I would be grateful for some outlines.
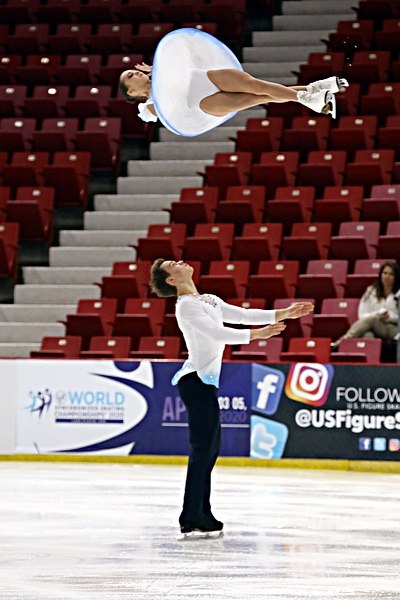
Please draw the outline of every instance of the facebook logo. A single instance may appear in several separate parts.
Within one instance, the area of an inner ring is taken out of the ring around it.
[[[266,415],[271,415],[276,412],[282,395],[285,379],[284,375],[281,371],[260,365],[254,364],[252,367],[252,409],[257,412]]]
[[[282,457],[288,436],[288,429],[286,425],[254,415],[251,418],[251,430],[250,455],[252,458],[273,459],[277,459]]]
[[[359,440],[359,450],[364,451],[370,451],[372,448],[372,439],[367,437],[360,437]]]

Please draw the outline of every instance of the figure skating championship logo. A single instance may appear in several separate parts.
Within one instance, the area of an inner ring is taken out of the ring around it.
[[[90,366],[82,362],[82,366],[69,373],[67,366],[62,370],[55,369],[46,373],[46,385],[40,386],[44,376],[35,374],[31,379],[39,383],[36,388],[31,387],[27,391],[29,402],[24,404],[24,414],[30,415],[30,419],[24,418],[22,444],[32,445],[40,451],[53,452],[97,453],[121,450],[124,454],[132,452],[135,445],[135,428],[145,417],[148,411],[148,402],[147,397],[154,386],[154,376],[152,364],[146,361],[139,363],[117,362],[104,364],[100,370],[96,364],[96,372],[89,372]]]
[[[282,457],[288,436],[288,429],[286,425],[268,419],[267,416],[273,415],[277,410],[280,403],[284,387],[285,377],[281,371],[260,365],[254,364],[252,367],[252,406],[251,427],[250,456],[254,458],[276,459]]]

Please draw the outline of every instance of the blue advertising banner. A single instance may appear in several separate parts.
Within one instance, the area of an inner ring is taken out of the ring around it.
[[[17,397],[17,451],[27,453],[76,453],[124,455],[135,454],[186,455],[189,448],[186,410],[171,379],[180,366],[180,362],[146,361],[135,362],[87,361],[20,361],[19,366]],[[219,399],[223,432],[221,454],[227,456],[249,456],[251,388],[251,364],[224,364],[223,371],[223,383],[219,391]]]
[[[310,363],[293,363],[295,364],[252,365],[252,403],[250,455],[255,458],[313,458],[367,460],[400,460],[400,370],[398,366],[378,366],[338,365]]]

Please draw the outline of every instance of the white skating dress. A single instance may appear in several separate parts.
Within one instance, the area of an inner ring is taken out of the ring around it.
[[[234,116],[234,112],[219,118],[201,111],[199,104],[202,99],[219,91],[217,87],[208,79],[207,71],[214,69],[234,69],[243,70],[238,60],[229,48],[214,37],[200,30],[189,28],[183,28],[167,34],[158,44],[154,58],[152,74],[151,93],[151,101],[162,124],[175,134],[190,137],[202,134],[220,125]]]

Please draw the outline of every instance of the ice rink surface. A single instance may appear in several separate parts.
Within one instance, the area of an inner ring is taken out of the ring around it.
[[[1,482],[0,509],[0,600],[118,600],[122,599],[177,600],[268,600],[400,599],[400,476],[395,474],[218,467],[214,475],[214,515],[225,522],[225,535],[222,539],[179,542],[177,524],[186,470],[183,466],[79,463],[20,463],[0,462]]]

